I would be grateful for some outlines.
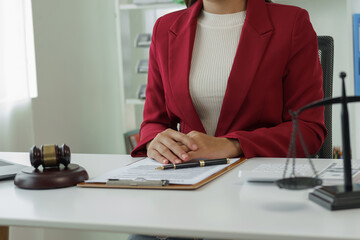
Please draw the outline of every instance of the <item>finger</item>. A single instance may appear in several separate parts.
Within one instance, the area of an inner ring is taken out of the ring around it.
[[[191,151],[186,145],[179,143],[178,143],[180,147],[181,147],[184,152],[189,153],[187,152]]]
[[[169,161],[174,164],[183,162],[179,159],[179,157],[174,154],[170,148],[163,144],[158,144],[155,149],[165,158]],[[177,145],[176,143],[175,145]]]
[[[163,164],[167,164],[169,163],[168,159],[167,159],[163,156],[157,151],[154,149],[152,149],[148,151],[148,157],[153,159]]]
[[[196,138],[196,137],[201,135],[204,133],[202,133],[194,130],[186,134],[188,136],[191,138]]]
[[[165,140],[161,143],[165,146],[174,154],[179,158],[184,161],[186,161],[188,160],[188,156],[186,152],[178,143],[171,139],[167,139]],[[186,147],[185,144],[184,146]]]
[[[168,129],[163,132],[159,133],[156,138],[157,138],[157,141],[169,149],[172,153],[172,154],[176,155],[178,159],[174,159],[172,155],[168,153],[167,149],[161,148],[157,148],[158,151],[162,154],[166,154],[165,157],[171,157],[169,160],[176,163],[180,163],[179,160],[187,161],[188,160],[188,156],[181,146],[181,144],[185,145],[175,139],[181,139],[181,136],[186,136],[182,133],[180,133],[175,131],[171,129]]]
[[[170,129],[159,133],[153,140],[147,143],[147,148],[148,156],[160,162],[161,163],[168,164],[169,162],[176,163],[181,163],[181,160],[170,151],[164,144],[164,142],[174,141],[169,137],[169,132],[174,130]]]
[[[179,132],[172,130],[174,131],[169,131],[168,133],[170,137],[178,142],[179,142],[185,145],[190,149],[193,150],[197,150],[198,148],[198,147],[194,139],[193,139],[189,136],[183,133]]]
[[[202,158],[201,153],[198,151],[190,151],[189,153],[188,151],[189,161],[191,160],[198,159]]]
[[[186,153],[186,155],[182,157],[181,161],[182,160],[185,162],[190,160],[190,159],[187,154],[191,151],[187,146],[181,143],[177,142],[177,144],[181,147],[182,151]]]
[[[187,152],[191,151],[192,150],[187,147],[187,146],[180,142],[175,142],[186,152]]]

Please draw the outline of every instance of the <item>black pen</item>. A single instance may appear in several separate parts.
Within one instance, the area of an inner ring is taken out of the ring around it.
[[[230,163],[230,159],[228,158],[220,158],[222,159],[217,159],[201,160],[194,162],[188,162],[176,164],[169,164],[161,166],[156,168],[157,170],[176,169],[186,168],[199,167],[209,166],[213,165],[228,164]]]

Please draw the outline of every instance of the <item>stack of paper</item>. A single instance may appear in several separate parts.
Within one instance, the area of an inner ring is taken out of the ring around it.
[[[190,185],[198,183],[212,175],[228,167],[229,164],[215,165],[211,166],[188,168],[172,170],[156,170],[156,168],[163,165],[156,161],[149,158],[146,158],[125,167],[117,169],[95,178],[90,180],[86,181],[86,183],[106,183],[110,179],[133,180],[137,179],[156,180],[168,180],[170,184],[177,184]],[[238,158],[230,159],[230,164],[237,162],[242,160]]]

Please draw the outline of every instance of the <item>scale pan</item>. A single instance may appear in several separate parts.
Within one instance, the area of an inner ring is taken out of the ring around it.
[[[322,184],[322,180],[318,178],[308,177],[291,177],[289,178],[285,178],[277,180],[276,183],[279,188],[282,188],[290,190],[300,190],[312,188]]]

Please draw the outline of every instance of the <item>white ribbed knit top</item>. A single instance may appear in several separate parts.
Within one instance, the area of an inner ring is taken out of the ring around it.
[[[214,14],[202,11],[198,18],[195,40],[193,49],[189,81],[189,90],[195,108],[208,135],[214,136],[217,126],[221,108],[227,85],[228,80],[239,41],[242,28],[245,19],[246,11],[230,14]]]

